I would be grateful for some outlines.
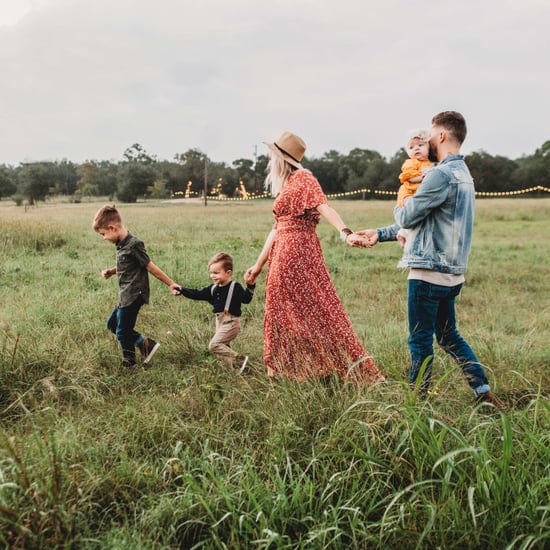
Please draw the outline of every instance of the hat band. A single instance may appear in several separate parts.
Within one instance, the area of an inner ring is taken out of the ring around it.
[[[286,151],[280,147],[278,145],[275,141],[274,143],[275,147],[282,153],[286,155],[299,164],[300,164],[300,161]]]

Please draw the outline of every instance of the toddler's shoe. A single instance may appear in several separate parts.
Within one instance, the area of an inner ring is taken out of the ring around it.
[[[140,351],[143,358],[143,363],[148,364],[149,362],[160,347],[160,343],[157,342],[149,337],[145,337],[139,346]]]
[[[238,369],[238,373],[239,375],[244,374],[249,370],[247,368],[248,364],[248,356],[238,356],[237,361],[241,363],[240,364],[238,363],[237,365]]]

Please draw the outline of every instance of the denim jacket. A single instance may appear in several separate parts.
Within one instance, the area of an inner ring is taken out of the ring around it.
[[[400,225],[409,230],[403,256],[397,266],[432,270],[452,274],[462,274],[466,272],[468,257],[470,252],[474,217],[475,193],[472,177],[462,155],[453,155],[446,158],[437,166],[428,172],[415,195],[401,208],[395,207],[394,213],[397,224],[378,230],[379,241],[394,240]]]

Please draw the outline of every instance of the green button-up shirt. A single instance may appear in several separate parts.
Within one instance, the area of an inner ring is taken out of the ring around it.
[[[150,291],[148,273],[146,267],[151,261],[145,249],[144,243],[129,233],[127,237],[116,244],[116,264],[119,287],[119,294],[118,307],[126,307],[130,305],[141,295],[145,304],[149,302]]]

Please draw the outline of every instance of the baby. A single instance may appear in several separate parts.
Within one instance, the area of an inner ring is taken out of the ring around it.
[[[427,130],[422,129],[411,132],[406,144],[406,151],[409,157],[402,165],[399,177],[401,184],[398,192],[397,205],[402,208],[407,198],[415,194],[426,173],[433,166],[429,158],[429,134]],[[397,235],[397,239],[403,247],[407,234],[406,230],[400,229]]]

